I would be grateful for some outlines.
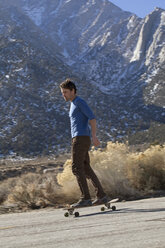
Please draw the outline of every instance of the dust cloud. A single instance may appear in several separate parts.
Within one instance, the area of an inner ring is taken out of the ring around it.
[[[112,198],[120,197],[122,199],[126,199],[136,197],[143,191],[152,190],[164,190],[165,186],[165,146],[152,146],[144,151],[142,152],[131,152],[129,146],[125,144],[108,142],[107,146],[104,150],[100,149],[95,150],[91,149],[90,153],[90,157],[91,165],[101,182],[106,193]],[[57,181],[62,187],[63,194],[69,199],[78,199],[80,195],[79,189],[75,177],[72,173],[71,166],[71,160],[67,160],[64,166],[63,172],[57,175]],[[90,192],[92,197],[94,197],[95,193],[92,185],[89,181]]]

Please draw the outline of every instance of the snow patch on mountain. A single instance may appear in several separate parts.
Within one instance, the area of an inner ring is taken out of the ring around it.
[[[50,15],[54,15],[58,14],[58,13],[61,8],[63,4],[63,0],[59,0],[58,7],[57,5],[56,9],[50,12]],[[68,0],[67,3],[69,2]]]
[[[45,8],[41,6],[39,8],[35,8],[29,9],[29,7],[25,5],[24,8],[25,13],[32,19],[37,26],[40,26],[42,23],[42,16],[45,10]]]

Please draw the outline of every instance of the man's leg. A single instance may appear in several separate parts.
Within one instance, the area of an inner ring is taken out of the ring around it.
[[[76,176],[78,184],[80,188],[82,196],[80,197],[84,200],[86,200],[90,199],[90,195],[88,186],[85,173],[84,164],[86,156],[87,151],[89,150],[90,144],[90,139],[88,139],[88,136],[78,136],[72,139],[72,171],[75,176]]]
[[[106,194],[105,193],[98,178],[93,170],[90,165],[90,161],[89,154],[87,151],[86,155],[85,164],[85,173],[88,179],[90,179],[95,189],[96,193],[98,199],[100,199],[104,197],[105,197]]]

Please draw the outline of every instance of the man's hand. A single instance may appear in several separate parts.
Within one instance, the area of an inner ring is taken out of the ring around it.
[[[96,136],[94,136],[93,138],[92,136],[92,141],[94,146],[96,147],[100,145],[100,142]]]

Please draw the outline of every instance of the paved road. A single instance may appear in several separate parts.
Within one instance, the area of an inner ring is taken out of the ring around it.
[[[81,209],[79,218],[70,217],[66,218],[62,209],[48,209],[16,214],[6,214],[0,216],[0,247],[5,248],[38,248],[36,247],[45,248],[77,248],[81,247],[94,248],[110,247],[113,248],[165,248],[165,197],[160,198],[154,198],[143,200],[129,202],[115,203],[117,207],[117,211],[113,212],[108,210],[105,212],[99,212],[100,206]]]

